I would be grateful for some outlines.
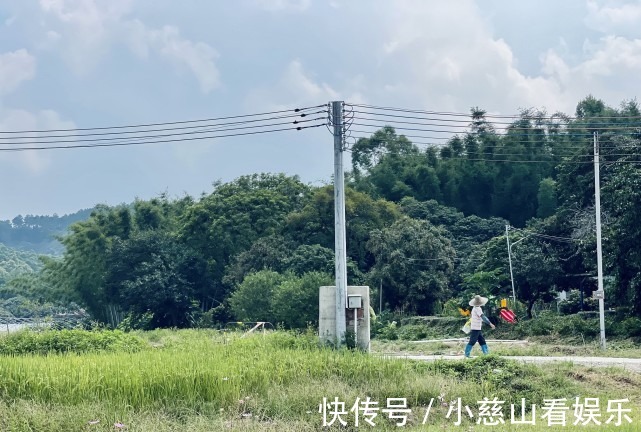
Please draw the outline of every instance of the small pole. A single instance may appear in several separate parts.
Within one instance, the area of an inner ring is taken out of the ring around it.
[[[358,347],[357,346],[357,339],[358,341],[357,334],[357,308],[354,308],[354,348]]]
[[[598,288],[602,295],[604,290],[603,281],[602,256],[601,231],[601,221],[600,198],[600,165],[599,156],[598,133],[594,132],[593,136],[594,146],[594,161],[595,183],[595,201],[596,223],[597,247]],[[604,296],[600,296],[599,301],[600,325],[600,335],[601,347],[604,351],[606,348],[605,330],[604,313]]]
[[[511,247],[509,237],[509,225],[506,225],[506,236],[508,252],[509,263],[510,275],[511,283],[513,294],[513,307],[516,311],[516,304],[515,287],[513,274],[513,270],[511,256]]]
[[[379,294],[379,315],[381,314],[382,310],[382,279],[380,279]]]

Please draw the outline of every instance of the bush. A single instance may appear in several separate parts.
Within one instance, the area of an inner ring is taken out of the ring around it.
[[[0,355],[15,355],[36,354],[40,355],[66,353],[83,353],[104,351],[137,352],[148,346],[139,336],[125,333],[119,330],[112,330],[91,331],[76,329],[74,330],[51,330],[39,331],[25,330],[0,338]]]
[[[377,338],[385,340],[397,340],[399,337],[398,332],[397,321],[392,321],[392,322],[380,327],[375,334]]]
[[[424,339],[426,338],[428,333],[425,325],[418,325],[405,325],[401,327],[398,331],[398,337],[403,340],[410,340],[412,341]]]
[[[628,337],[641,337],[641,319],[634,317],[630,317],[620,321],[616,321],[608,324],[609,329],[611,329],[610,332],[619,336]]]
[[[598,301],[584,294],[583,303],[583,309],[581,305],[581,295],[580,291],[576,289],[572,289],[567,293],[566,300],[563,300],[558,303],[560,313],[566,315],[578,313],[582,311],[593,311],[598,309]]]
[[[577,315],[569,317],[564,317],[564,319],[559,319],[557,330],[558,334],[562,336],[576,336],[581,335],[585,337],[593,337],[599,334],[600,330],[597,320],[585,319]]]

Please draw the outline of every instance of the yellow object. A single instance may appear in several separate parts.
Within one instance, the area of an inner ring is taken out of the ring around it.
[[[467,320],[467,321],[462,328],[462,331],[467,334],[469,334],[471,330],[471,318]]]
[[[500,302],[501,308],[507,308],[507,299],[503,298]]]
[[[458,309],[461,315],[465,317],[466,317],[470,315],[470,311],[466,309],[463,309],[459,307]]]

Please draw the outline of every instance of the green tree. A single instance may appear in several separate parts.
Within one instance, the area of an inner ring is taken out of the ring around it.
[[[537,217],[544,218],[551,216],[555,213],[557,206],[556,183],[552,178],[545,178],[540,183],[537,198],[538,204],[537,213]]]
[[[223,282],[233,288],[240,284],[248,274],[255,273],[262,270],[272,270],[278,272],[283,272],[287,267],[286,263],[292,254],[292,250],[295,249],[296,244],[280,235],[270,235],[256,240],[249,249],[238,254],[226,269]]]
[[[112,298],[118,298],[120,307],[131,314],[134,321],[139,320],[145,314],[152,314],[151,327],[189,327],[191,316],[198,308],[197,294],[208,281],[205,261],[193,251],[177,241],[173,236],[161,231],[153,230],[135,234],[127,240],[115,239],[108,250],[107,261],[107,272],[105,280],[106,289]]]
[[[334,285],[333,277],[328,274],[319,272],[308,272],[299,277],[286,279],[275,288],[271,305],[276,321],[283,324],[289,328],[304,328],[310,325],[317,325],[319,317],[319,288],[322,286]]]
[[[620,305],[631,305],[633,313],[638,315],[641,311],[641,253],[639,246],[641,239],[641,186],[641,171],[636,164],[619,164],[610,182],[604,187],[602,195],[612,218],[605,226],[604,235],[608,240],[604,245],[606,270],[613,271],[616,277],[615,294]]]
[[[347,187],[345,193],[347,255],[355,262],[361,271],[365,272],[372,266],[373,258],[367,249],[366,244],[373,230],[389,226],[401,215],[395,204],[384,200],[375,200],[366,194]],[[334,250],[334,193],[332,185],[315,191],[309,203],[299,211],[290,213],[283,234],[300,245],[319,245],[330,250]]]
[[[69,229],[70,233],[60,239],[65,248],[61,262],[51,260],[45,263],[45,271],[49,276],[49,280],[60,290],[74,292],[95,319],[105,322],[108,320],[108,308],[118,303],[118,299],[105,290],[105,279],[107,271],[106,259],[110,245],[114,239],[127,239],[132,230],[130,213],[126,207],[110,207],[101,205],[96,207],[87,220],[74,223]]]
[[[436,304],[447,297],[449,278],[453,270],[455,253],[444,231],[425,221],[403,218],[388,228],[373,231],[367,247],[377,260],[369,275],[373,281],[382,281],[385,288],[384,301],[394,308],[400,308],[420,314],[430,314],[434,312]]]
[[[272,305],[272,299],[278,286],[286,280],[293,278],[293,275],[286,276],[270,270],[263,270],[256,273],[251,274],[245,277],[243,281],[231,294],[229,301],[232,310],[236,318],[242,321],[257,322],[255,321],[277,322]]]
[[[192,205],[188,206],[182,219],[181,237],[188,245],[202,254],[207,261],[213,281],[211,293],[203,293],[201,301],[207,304],[207,298],[211,297],[214,303],[223,301],[229,293],[230,286],[223,283],[226,268],[237,254],[249,249],[256,240],[262,237],[279,234],[289,213],[300,210],[309,198],[310,187],[300,182],[299,177],[289,177],[282,174],[257,174],[241,177],[230,183],[216,183],[213,192]]]
[[[520,243],[512,249],[512,259],[514,282],[517,300],[526,303],[528,317],[532,318],[532,311],[534,304],[538,301],[551,301],[556,295],[555,282],[561,271],[558,257],[553,247],[534,238],[527,238],[512,234],[510,234],[511,244]],[[491,240],[486,244],[482,263],[477,267],[477,271],[493,273],[500,281],[510,281],[510,276],[508,262],[508,255],[505,237],[501,236]],[[500,283],[505,287],[501,294],[506,295],[511,294],[509,287],[505,282]]]

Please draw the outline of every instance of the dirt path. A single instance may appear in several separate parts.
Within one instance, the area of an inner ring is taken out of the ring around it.
[[[587,357],[565,356],[552,357],[550,356],[543,357],[531,356],[502,356],[505,358],[526,363],[532,363],[541,364],[557,362],[569,362],[580,365],[598,367],[618,367],[639,373],[641,373],[641,359],[602,357]],[[387,358],[401,358],[424,361],[445,360],[461,360],[465,357],[461,355],[408,355],[401,354],[397,355],[388,355]]]

